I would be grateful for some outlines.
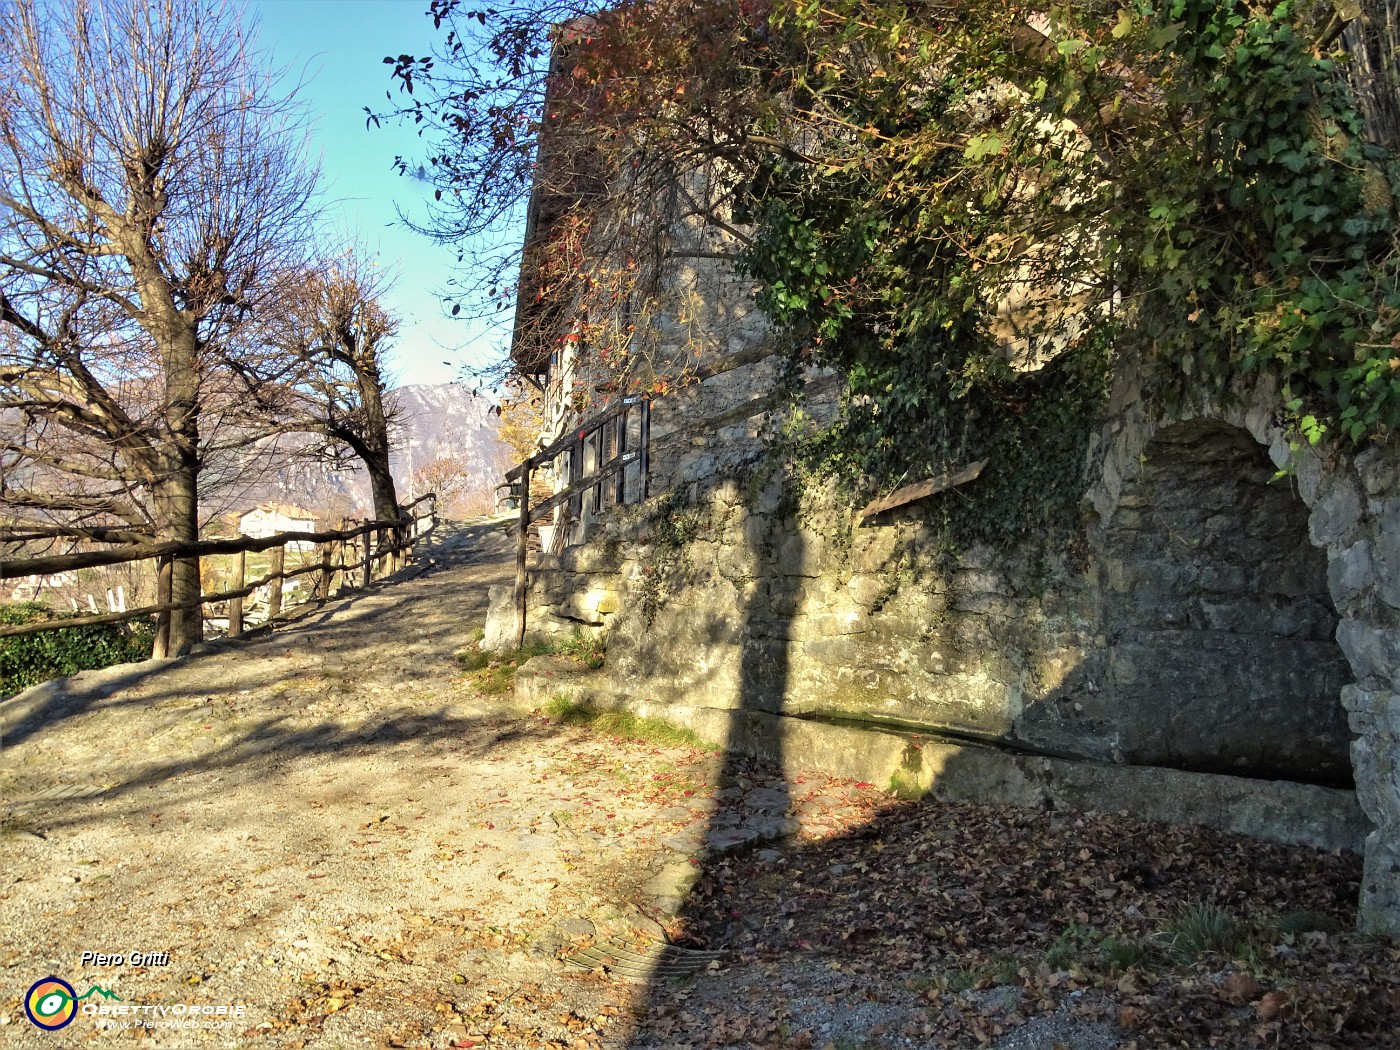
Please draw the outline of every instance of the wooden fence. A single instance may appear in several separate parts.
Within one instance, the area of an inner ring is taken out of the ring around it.
[[[0,579],[51,575],[80,569],[152,560],[156,563],[156,604],[128,610],[1,627],[0,637],[38,633],[43,631],[156,617],[153,657],[169,656],[171,613],[178,609],[196,609],[215,602],[228,602],[228,636],[237,636],[245,631],[244,601],[260,588],[268,587],[268,623],[282,617],[283,581],[306,574],[316,574],[312,601],[323,602],[338,592],[334,577],[340,573],[340,585],[353,578],[357,586],[366,587],[373,579],[394,573],[409,563],[416,540],[429,534],[436,525],[436,493],[428,493],[405,506],[402,518],[366,522],[351,528],[321,532],[289,532],[261,538],[216,539],[189,543],[170,542],[0,562]],[[173,601],[171,588],[174,560],[236,554],[233,586],[184,604]],[[286,568],[286,548],[291,543],[314,544],[320,556],[297,568]],[[254,581],[246,581],[247,554],[272,550],[269,572]],[[415,509],[426,502],[427,510],[421,514]]]
[[[650,422],[650,400],[639,397],[628,397],[606,410],[581,422],[560,438],[507,472],[505,477],[518,504],[515,598],[517,648],[523,643],[526,624],[527,552],[529,525],[560,509],[562,515],[555,534],[562,542],[570,528],[604,506],[646,499],[649,468]],[[562,457],[568,457],[565,487],[532,507],[530,485],[532,473]],[[633,490],[627,487],[628,468],[636,464],[639,481]],[[638,425],[634,443],[629,446],[630,422],[635,411]]]

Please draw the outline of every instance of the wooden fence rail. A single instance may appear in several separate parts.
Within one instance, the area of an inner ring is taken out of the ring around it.
[[[360,570],[359,585],[365,587],[377,576],[393,574],[409,562],[415,542],[436,528],[436,493],[428,493],[405,506],[403,518],[371,521],[349,528],[319,532],[289,532],[267,537],[208,540],[191,543],[170,542],[0,562],[0,579],[55,574],[85,568],[156,560],[156,603],[123,611],[0,627],[0,638],[67,628],[156,617],[155,657],[169,655],[170,614],[177,609],[192,609],[218,602],[229,602],[228,636],[236,636],[244,631],[244,600],[266,585],[269,593],[268,623],[281,616],[284,580],[317,572],[313,598],[321,603],[337,592],[332,580],[338,572],[343,582],[355,570]],[[172,600],[171,585],[175,559],[204,557],[222,554],[237,554],[233,588],[203,595],[185,605]],[[316,544],[320,556],[300,568],[286,569],[285,552],[290,543]],[[250,583],[246,579],[246,554],[272,550],[268,573]],[[427,502],[426,514],[414,509]]]
[[[612,479],[609,495],[614,503],[627,502],[629,494],[626,484],[627,468],[636,463],[640,480],[639,488],[629,495],[638,500],[646,499],[650,444],[650,400],[639,397],[629,397],[578,424],[565,434],[506,473],[508,486],[518,502],[519,517],[517,530],[516,575],[514,596],[516,619],[515,629],[516,647],[522,646],[526,627],[527,550],[529,525],[560,507],[564,508],[562,529],[571,522],[584,520],[587,511],[601,508],[605,501],[603,482]],[[568,481],[562,489],[532,507],[530,485],[532,472],[562,456],[568,456]],[[637,447],[628,449],[629,420],[633,411],[637,412],[639,422]]]

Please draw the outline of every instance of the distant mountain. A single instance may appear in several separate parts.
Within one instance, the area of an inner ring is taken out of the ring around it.
[[[401,501],[406,501],[410,494],[409,477],[434,461],[454,457],[465,461],[480,484],[488,483],[491,489],[502,482],[505,471],[514,465],[512,452],[498,437],[499,417],[492,412],[493,402],[486,397],[474,396],[464,383],[406,385],[393,391],[400,431],[396,436],[396,453],[391,456],[391,464]]]
[[[511,450],[497,437],[499,421],[488,398],[473,395],[466,384],[406,385],[390,393],[398,421],[390,435],[395,448],[390,461],[401,503],[420,493],[410,478],[437,460],[456,459],[469,476],[464,487],[472,498],[459,502],[459,513],[485,510],[493,490],[513,463]],[[308,442],[303,436],[280,441],[280,449],[270,452],[263,470],[245,470],[245,480],[211,496],[205,503],[207,514],[246,510],[265,502],[296,505],[311,511],[329,525],[340,517],[367,518],[371,505],[368,480],[357,459],[343,466],[294,457],[290,450]]]

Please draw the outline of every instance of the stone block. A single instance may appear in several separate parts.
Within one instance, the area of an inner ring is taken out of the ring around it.
[[[560,555],[560,567],[566,573],[586,573],[602,571],[613,571],[617,568],[604,545],[593,543],[586,543],[567,546]]]
[[[1361,496],[1352,480],[1344,475],[1333,474],[1319,481],[1317,498],[1308,519],[1308,534],[1316,546],[1325,547],[1335,544],[1350,544],[1355,537],[1357,528],[1361,521]]]
[[[1350,664],[1351,668],[1359,683],[1366,686],[1377,685],[1393,689],[1400,689],[1400,684],[1395,681],[1400,665],[1400,630],[1381,626],[1352,618],[1341,621],[1337,630],[1337,641]]]
[[[784,496],[784,485],[782,479],[777,477],[770,477],[758,490],[755,494],[751,505],[752,513],[760,515],[769,515],[775,513],[782,504]]]
[[[586,586],[574,591],[552,609],[554,613],[559,618],[590,626],[601,626],[623,606],[623,595],[615,588],[586,584]]]
[[[1371,581],[1372,566],[1371,543],[1365,539],[1339,550],[1334,548],[1329,554],[1328,569],[1328,588],[1333,601],[1339,607],[1360,596]]]
[[[1292,461],[1299,494],[1305,504],[1311,507],[1318,501],[1322,484],[1328,478],[1329,473],[1320,456],[1315,449],[1305,446],[1296,450]]]
[[[1377,592],[1384,602],[1393,608],[1400,608],[1400,499],[1389,499],[1383,502],[1379,527],[1376,531],[1373,562]]]
[[[852,565],[859,573],[876,573],[889,568],[889,564],[893,558],[898,544],[898,530],[889,526],[864,528],[858,531],[853,543]]]
[[[1363,933],[1400,938],[1400,835],[1394,827],[1374,830],[1365,842],[1362,882],[1358,912],[1358,924]]]
[[[515,628],[514,585],[493,585],[488,588],[488,613],[480,648],[489,652],[499,652],[513,649]]]
[[[861,573],[851,577],[845,584],[845,589],[851,600],[864,609],[870,609],[877,599],[888,599],[891,595],[891,581],[889,576]]]
[[[826,545],[822,536],[807,530],[801,530],[785,534],[778,547],[776,568],[781,573],[793,576],[818,577],[822,571]]]
[[[1384,449],[1372,446],[1355,456],[1354,467],[1368,496],[1374,496],[1392,493],[1400,489],[1400,458],[1393,449]]]
[[[1400,769],[1396,766],[1400,758],[1400,739],[1387,732],[1357,738],[1352,742],[1351,753],[1358,802],[1372,823],[1400,835]]]

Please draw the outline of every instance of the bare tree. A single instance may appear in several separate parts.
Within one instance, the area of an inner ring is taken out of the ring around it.
[[[203,0],[163,0],[134,4],[119,0],[13,1],[0,5],[0,410],[5,419],[0,488],[5,503],[62,523],[118,524],[136,534],[183,542],[197,539],[200,472],[219,444],[210,417],[234,404],[249,374],[244,359],[266,344],[251,337],[253,326],[271,313],[279,285],[268,277],[291,270],[312,238],[309,207],[317,177],[305,163],[298,111],[249,44],[233,9]],[[195,612],[172,617],[172,652],[183,652],[201,636],[201,617]],[[186,561],[175,568],[173,598],[187,603],[198,597],[198,564]],[[244,419],[232,440],[247,441],[255,429]]]
[[[442,454],[413,472],[413,485],[419,493],[432,491],[436,494],[439,511],[445,517],[457,519],[492,513],[495,508],[495,488],[498,474],[492,473],[483,474],[479,465],[458,454]]]
[[[271,360],[285,361],[296,370],[285,377],[298,399],[288,427],[323,437],[318,452],[339,460],[349,451],[363,463],[370,480],[374,517],[383,520],[399,517],[399,506],[389,458],[395,409],[385,387],[385,354],[398,329],[397,321],[380,304],[393,278],[361,252],[350,250],[334,261],[294,278],[299,288],[273,339],[282,353]],[[276,382],[258,383],[268,393],[277,390]]]

